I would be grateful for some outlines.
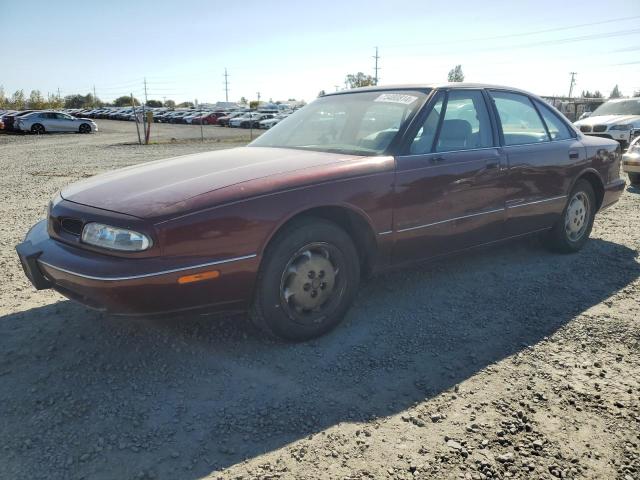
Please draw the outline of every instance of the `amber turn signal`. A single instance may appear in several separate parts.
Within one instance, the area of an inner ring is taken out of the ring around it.
[[[216,270],[211,271],[203,272],[195,274],[182,276],[178,278],[178,283],[181,284],[191,283],[205,280],[218,278],[220,276],[220,272]]]

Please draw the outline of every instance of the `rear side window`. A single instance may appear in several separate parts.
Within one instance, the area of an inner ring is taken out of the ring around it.
[[[505,145],[516,145],[543,142],[549,140],[545,127],[533,104],[527,96],[510,92],[492,91],[491,95],[494,101],[500,120],[504,137]]]
[[[552,140],[564,140],[573,138],[573,136],[564,122],[546,105],[537,101],[536,104],[542,116]]]

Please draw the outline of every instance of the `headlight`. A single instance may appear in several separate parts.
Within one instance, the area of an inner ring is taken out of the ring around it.
[[[630,124],[623,124],[619,125],[614,125],[609,128],[609,130],[623,130],[621,131],[632,130],[633,128],[634,127]]]
[[[85,225],[82,232],[82,241],[88,244],[108,249],[126,251],[142,251],[148,249],[152,243],[149,237],[141,233],[130,230],[113,227],[98,223],[92,222]]]

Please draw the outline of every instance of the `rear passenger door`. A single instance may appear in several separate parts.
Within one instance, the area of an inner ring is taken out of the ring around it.
[[[493,90],[489,92],[498,118],[500,135],[508,161],[508,182],[509,186],[506,202],[507,221],[505,227],[506,236],[518,235],[551,227],[560,215],[564,207],[571,176],[567,174],[572,164],[577,164],[585,158],[584,148],[577,140],[574,133],[552,109],[527,95],[509,91]]]
[[[395,248],[394,262],[400,263],[439,255],[499,239],[503,234],[505,190],[503,168],[506,164],[498,144],[484,94],[481,90],[465,89],[453,89],[448,92],[438,92],[407,133],[408,139],[405,154],[397,157],[396,194],[394,213]]]

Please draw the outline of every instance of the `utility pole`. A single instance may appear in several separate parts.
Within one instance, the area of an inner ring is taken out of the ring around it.
[[[576,83],[575,79],[575,75],[577,75],[577,72],[570,72],[571,78],[569,93],[569,98],[573,97],[572,96],[573,87],[574,87]]]
[[[149,137],[148,131],[146,113],[146,105],[148,100],[147,95],[147,85],[146,78],[145,76],[143,80],[144,86],[144,92],[145,100],[142,107],[143,117],[143,130],[145,137],[145,144],[148,144],[148,135]]]
[[[95,108],[97,104],[97,98],[96,94],[95,85],[93,85],[93,89],[94,107]]]
[[[59,101],[61,97],[60,96],[60,89],[58,86],[57,91],[57,97]]]
[[[379,58],[380,58],[378,54],[378,48],[376,45],[375,50],[375,56],[372,57],[375,59],[374,73],[375,71],[374,81],[374,85],[378,86],[378,69],[379,71],[378,62]]]
[[[163,96],[163,106],[166,106],[166,96]]]
[[[225,91],[225,101],[228,102],[228,75],[226,66],[225,69],[224,77]]]
[[[259,108],[260,97],[260,93],[258,90],[257,95],[257,100],[258,104],[257,108]]]

